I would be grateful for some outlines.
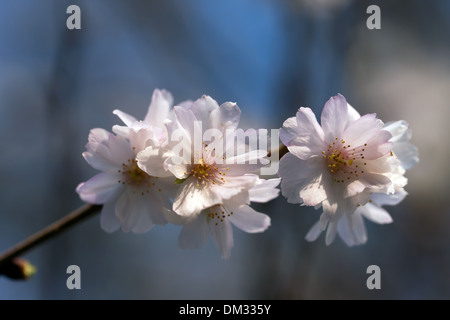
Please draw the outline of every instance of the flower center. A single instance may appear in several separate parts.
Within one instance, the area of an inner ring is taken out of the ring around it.
[[[367,164],[365,157],[365,152],[367,147],[367,143],[361,146],[353,147],[342,139],[335,138],[335,140],[329,145],[327,150],[322,152],[323,157],[326,161],[327,167],[334,181],[342,183],[352,181],[359,177],[360,174],[364,174],[364,170],[362,170]]]
[[[158,179],[158,177],[153,177],[149,175],[139,168],[135,159],[128,159],[127,163],[122,163],[122,169],[117,172],[122,174],[122,179],[119,179],[118,182],[119,183],[133,187],[133,193],[139,192],[143,195],[150,192],[150,188],[155,185],[154,179]],[[161,192],[161,188],[158,188],[158,191]]]
[[[211,221],[211,220],[215,223],[216,227],[220,222],[224,222],[224,220],[234,214],[234,212],[233,211],[229,211],[224,207],[220,204],[217,204],[205,210],[207,215],[207,222]]]
[[[215,163],[209,165],[202,157],[198,162],[192,166],[191,171],[192,176],[197,179],[197,187],[204,185],[208,183],[216,184],[218,182],[224,183],[226,182],[225,178],[219,176],[226,176],[225,172],[221,172]]]

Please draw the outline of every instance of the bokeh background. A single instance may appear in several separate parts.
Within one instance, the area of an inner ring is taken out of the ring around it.
[[[367,245],[349,248],[339,238],[327,248],[323,235],[314,243],[305,242],[304,236],[321,212],[287,203],[282,197],[256,208],[272,216],[272,225],[265,233],[252,235],[235,230],[235,247],[229,260],[221,260],[219,252],[211,240],[203,249],[183,251],[176,246],[180,227],[170,225],[155,228],[144,234],[106,233],[99,228],[99,216],[94,216],[25,255],[39,270],[28,282],[17,282],[0,277],[0,299],[450,299],[450,208],[449,204],[450,114],[450,2],[443,0],[380,1],[350,0],[171,0],[159,1],[117,0],[73,1],[51,0],[1,0],[0,6],[0,247],[2,251],[83,204],[74,189],[96,172],[81,158],[90,128],[97,127],[109,129],[119,121],[111,112],[119,108],[141,119],[145,114],[154,88],[164,88],[172,92],[177,102],[209,94],[219,102],[234,101],[242,108],[241,127],[246,128],[277,128],[301,106],[309,106],[319,115],[324,104],[333,94],[342,93],[361,113],[376,112],[385,122],[405,119],[413,130],[413,143],[419,147],[421,163],[407,172],[409,196],[399,205],[389,209],[394,219],[394,224],[381,226],[366,222],[369,239]],[[381,30],[368,30],[366,7],[375,3],[381,7]],[[81,267],[81,290],[68,290],[66,268],[73,263]],[[81,30],[68,30],[66,9],[71,3],[81,7]],[[381,267],[381,290],[368,290],[366,268],[374,264]]]

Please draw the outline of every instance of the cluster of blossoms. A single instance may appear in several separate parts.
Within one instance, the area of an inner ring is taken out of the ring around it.
[[[282,193],[290,203],[297,203],[323,209],[319,220],[310,230],[306,237],[308,241],[315,241],[322,232],[326,230],[326,245],[330,244],[338,233],[347,245],[351,246],[366,243],[367,237],[363,217],[380,224],[392,223],[392,219],[387,211],[382,208],[383,205],[395,205],[404,199],[407,194],[403,187],[408,183],[403,173],[418,162],[417,148],[409,143],[411,133],[405,120],[385,124],[373,114],[361,116],[346,100],[341,94],[332,98],[326,103],[322,112],[320,126],[310,108],[300,108],[295,117],[287,119],[281,128],[280,139],[287,147],[289,151],[280,161],[279,175],[282,179],[281,185]]]
[[[204,245],[211,235],[221,252],[222,258],[227,258],[233,246],[232,224],[246,232],[253,233],[265,231],[270,226],[270,217],[249,207],[252,202],[267,202],[279,196],[279,178],[264,180],[254,173],[268,163],[266,150],[252,150],[243,142],[233,141],[240,117],[240,108],[234,103],[225,103],[220,106],[210,97],[204,96],[195,101],[186,101],[174,106],[171,94],[163,90],[155,90],[146,117],[141,121],[117,109],[113,112],[123,121],[124,126],[112,126],[113,133],[100,129],[91,130],[84,157],[90,165],[101,172],[77,187],[81,199],[92,204],[103,204],[101,215],[101,227],[110,233],[120,228],[125,232],[145,232],[155,225],[163,225],[169,222],[183,226],[178,240],[181,248],[198,248]],[[235,150],[245,150],[236,156]]]
[[[232,225],[248,233],[264,232],[270,225],[270,216],[256,211],[250,206],[252,202],[265,203],[278,197],[280,180],[282,192],[289,202],[322,208],[323,212],[319,221],[306,236],[307,240],[315,240],[323,230],[327,229],[326,244],[331,243],[338,232],[348,245],[365,243],[366,237],[362,216],[379,223],[388,223],[393,220],[381,206],[397,204],[407,195],[403,188],[406,184],[405,171],[417,162],[417,150],[408,142],[411,136],[406,123],[401,121],[385,125],[373,115],[360,116],[340,95],[329,100],[322,113],[321,127],[317,122],[311,109],[300,108],[296,116],[285,121],[279,137],[290,151],[280,159],[278,178],[265,179],[257,172],[269,164],[266,150],[260,150],[237,138],[240,109],[235,103],[227,102],[219,106],[210,96],[204,96],[195,101],[186,101],[174,106],[171,94],[164,90],[155,90],[147,114],[143,121],[118,110],[113,111],[125,125],[113,125],[112,132],[102,129],[91,129],[83,158],[100,173],[78,186],[77,191],[83,201],[103,205],[100,224],[105,231],[113,232],[121,228],[125,232],[146,232],[155,225],[171,223],[183,226],[178,240],[181,248],[198,248],[204,245],[211,235],[223,258],[229,257],[233,243]]]

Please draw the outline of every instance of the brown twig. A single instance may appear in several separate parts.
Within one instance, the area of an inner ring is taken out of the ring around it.
[[[75,224],[100,211],[102,207],[101,205],[86,204],[57,221],[53,223],[32,235],[23,241],[12,247],[0,256],[0,268],[12,259],[19,256],[41,243],[55,236]]]

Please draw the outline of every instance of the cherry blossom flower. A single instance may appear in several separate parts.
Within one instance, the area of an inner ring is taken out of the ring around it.
[[[256,211],[250,207],[250,202],[255,202],[264,203],[278,197],[279,191],[276,187],[279,185],[280,178],[266,180],[258,179],[256,184],[249,192],[247,197],[240,194],[236,195],[229,199],[202,210],[202,212],[194,217],[185,217],[172,213],[167,214],[168,220],[174,224],[179,225],[183,225],[178,241],[179,245],[182,249],[197,249],[203,247],[209,238],[211,236],[221,253],[223,259],[229,258],[234,244],[232,225],[245,232],[250,233],[257,233],[265,231],[270,225],[270,217],[265,214]]]
[[[282,179],[281,185],[282,193],[290,203],[299,203],[323,210],[320,220],[312,227],[306,237],[309,242],[314,240],[326,229],[326,245],[332,244],[337,232],[348,245],[364,244],[367,239],[363,216],[377,223],[389,223],[393,220],[381,206],[397,204],[407,195],[403,188],[407,182],[404,176],[405,170],[400,159],[409,167],[415,163],[411,156],[416,150],[414,146],[407,146],[410,135],[405,122],[400,122],[386,126],[373,114],[360,116],[356,110],[350,106],[341,94],[332,98],[326,103],[321,116],[320,126],[310,108],[300,108],[296,116],[285,121],[280,133],[280,138],[290,151],[280,161],[279,175]]]
[[[181,144],[188,155],[179,155],[175,151],[165,163],[166,167],[177,179],[177,183],[180,187],[174,200],[173,209],[177,214],[187,217],[193,217],[199,214],[205,209],[218,205],[222,205],[225,201],[230,204],[236,196],[243,197],[248,197],[249,190],[258,182],[258,176],[251,173],[267,164],[268,160],[263,158],[267,155],[267,150],[253,150],[235,155],[228,156],[229,152],[223,144],[227,136],[232,136],[238,124],[240,116],[240,108],[234,103],[227,102],[220,106],[210,97],[204,96],[193,103],[174,107],[175,120],[171,125],[171,132],[181,133]],[[143,169],[152,159],[145,150],[139,159]],[[207,132],[215,133],[214,147],[204,138]]]
[[[103,129],[92,129],[83,156],[90,165],[101,172],[87,181],[80,184],[76,189],[82,200],[95,204],[103,204],[101,216],[101,227],[108,232],[116,231],[120,226],[124,232],[132,231],[138,233],[147,231],[155,224],[166,224],[167,222],[163,214],[163,209],[170,208],[172,204],[170,200],[175,192],[174,185],[175,180],[170,172],[164,169],[164,162],[167,149],[167,136],[164,125],[165,118],[168,117],[172,100],[170,92],[155,90],[147,115],[143,121],[138,121],[133,117],[116,109],[115,113],[125,122],[126,126],[114,126],[115,135]],[[145,172],[140,168],[137,158],[139,153],[144,150],[160,160],[147,167]]]
[[[197,248],[202,246],[211,235],[219,248],[223,258],[229,257],[233,243],[232,224],[249,233],[262,232],[269,227],[271,218],[250,208],[250,202],[266,202],[278,196],[279,192],[276,188],[280,179],[262,180],[254,172],[270,162],[264,158],[268,151],[252,149],[244,142],[236,138],[236,131],[240,118],[240,110],[236,103],[227,102],[219,106],[215,100],[208,96],[204,96],[193,102],[188,102],[174,107],[174,118],[166,122],[170,142],[164,166],[176,179],[178,190],[173,202],[173,212],[167,210],[166,216],[170,222],[184,226],[180,235],[179,242],[181,248]],[[138,155],[138,162],[144,171],[158,160],[151,153],[151,149],[147,148]],[[227,140],[234,142],[227,144]]]

